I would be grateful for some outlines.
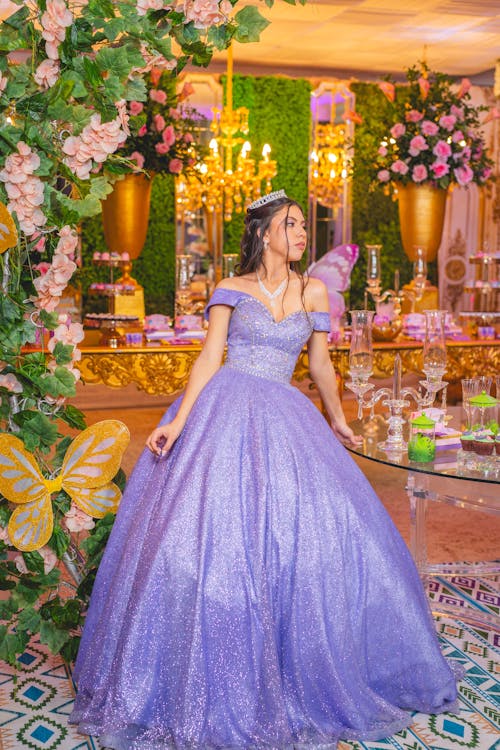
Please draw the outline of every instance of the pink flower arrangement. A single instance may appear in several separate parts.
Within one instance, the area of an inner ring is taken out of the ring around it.
[[[65,141],[62,149],[66,155],[64,162],[77,177],[83,180],[89,179],[90,173],[96,164],[104,163],[110,154],[114,154],[127,139],[127,134],[122,128],[122,119],[119,115],[112,121],[101,123],[101,114],[93,114],[90,121],[79,136],[69,136]]]
[[[35,278],[33,282],[37,296],[32,299],[36,307],[51,312],[55,310],[59,302],[64,290],[77,267],[75,263],[64,254],[59,252],[54,254],[52,262],[47,270],[39,276]]]
[[[119,155],[129,159],[132,169],[136,171],[144,169],[154,172],[169,172],[173,174],[180,174],[186,169],[191,169],[196,160],[196,145],[190,129],[195,125],[194,115],[191,109],[179,105],[180,101],[191,95],[194,90],[190,83],[184,83],[181,92],[177,93],[177,79],[164,69],[152,68],[145,81],[149,86],[147,102],[130,101],[128,105],[128,112],[131,134],[123,148],[119,151]]]
[[[209,27],[223,23],[228,17],[232,10],[232,6],[229,0],[184,0],[184,12],[187,22],[193,22],[196,29],[205,29]]]
[[[464,79],[457,90],[452,80],[444,74],[432,72],[423,64],[419,69],[414,67],[407,70],[407,86],[398,86],[393,93],[391,86],[378,84],[391,105],[393,121],[387,125],[388,135],[378,147],[374,167],[376,183],[412,183],[416,184],[429,183],[436,187],[446,188],[451,184],[466,186],[472,183],[483,183],[491,177],[491,161],[487,156],[483,137],[479,128],[479,113],[488,107],[475,107],[470,104],[470,81]]]
[[[7,207],[10,212],[16,214],[21,230],[28,236],[33,235],[38,228],[46,224],[47,218],[40,208],[44,201],[44,185],[41,179],[33,174],[40,167],[40,158],[26,143],[19,141],[17,145],[17,153],[12,153],[6,158],[4,169],[0,171],[0,181],[4,182],[9,201]]]

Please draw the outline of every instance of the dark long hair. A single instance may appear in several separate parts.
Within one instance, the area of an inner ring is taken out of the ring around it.
[[[288,214],[291,207],[295,206],[303,213],[303,209],[299,203],[285,196],[276,199],[254,209],[247,209],[245,220],[245,227],[241,242],[241,252],[240,261],[235,272],[238,276],[256,272],[261,265],[265,265],[263,261],[264,245],[264,234],[269,227],[273,218],[283,207],[287,206],[287,213],[285,219],[285,234],[287,225]],[[289,283],[290,271],[296,272],[301,282],[301,293],[302,303],[304,307],[304,290],[306,283],[299,261],[288,261],[288,247],[287,252],[286,264]]]

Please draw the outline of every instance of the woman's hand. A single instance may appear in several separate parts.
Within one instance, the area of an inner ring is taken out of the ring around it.
[[[352,430],[347,424],[345,420],[339,420],[332,424],[332,429],[339,441],[346,445],[354,447],[361,445],[363,440],[362,436],[356,436]]]
[[[182,430],[182,426],[178,424],[174,420],[170,423],[156,428],[149,436],[146,441],[146,446],[156,455],[160,457],[164,455],[168,452],[175,442]]]

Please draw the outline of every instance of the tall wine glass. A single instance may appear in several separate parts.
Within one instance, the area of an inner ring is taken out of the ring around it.
[[[426,319],[426,330],[423,351],[423,369],[430,384],[437,384],[442,382],[442,378],[446,370],[447,358],[447,354],[445,338],[445,319],[446,311],[438,310],[426,310],[424,312]]]
[[[377,296],[380,294],[381,288],[381,263],[380,252],[382,246],[377,244],[366,244],[367,256],[367,284],[368,290],[372,295]]]
[[[349,360],[349,369],[352,380],[345,385],[355,393],[358,399],[358,418],[362,419],[363,398],[366,393],[373,388],[373,384],[367,383],[373,369],[372,326],[374,311],[362,310],[350,311],[352,322],[352,329]]]

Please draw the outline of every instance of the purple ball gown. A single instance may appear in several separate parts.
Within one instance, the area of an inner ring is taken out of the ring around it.
[[[227,361],[200,392],[182,432],[167,457],[158,459],[145,449],[128,483],[96,580],[75,670],[78,691],[71,719],[85,733],[99,736],[102,744],[120,750],[306,749],[333,750],[339,738],[373,740],[388,736],[411,723],[409,710],[435,713],[454,709],[456,693],[455,677],[441,653],[425,594],[408,550],[372,488],[315,406],[289,382],[300,350],[314,330],[329,330],[329,314],[294,312],[276,324],[266,306],[249,294],[217,289],[208,305],[223,304],[233,308],[229,328]],[[179,398],[164,415],[163,423],[170,421],[178,410]]]

